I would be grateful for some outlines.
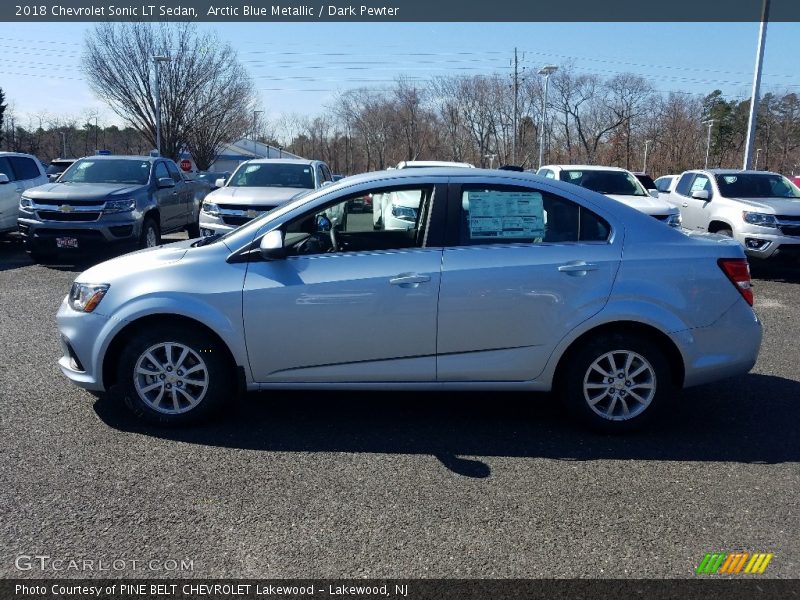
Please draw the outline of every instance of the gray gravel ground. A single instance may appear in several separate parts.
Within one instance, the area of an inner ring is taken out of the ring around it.
[[[800,269],[769,272],[756,282],[757,309],[767,328],[761,356],[752,374],[684,392],[666,421],[648,432],[615,439],[575,430],[552,405],[551,397],[515,394],[277,393],[248,396],[225,423],[177,431],[146,428],[132,423],[123,408],[79,390],[61,376],[55,364],[60,352],[53,314],[80,266],[33,266],[14,239],[0,242],[0,577],[86,575],[92,572],[17,571],[16,556],[40,554],[55,558],[128,561],[122,571],[94,575],[165,576],[176,572],[144,569],[144,560],[192,559],[193,570],[180,575],[196,577],[691,577],[705,552],[737,550],[775,552],[767,576],[800,576],[799,506],[800,414]]]

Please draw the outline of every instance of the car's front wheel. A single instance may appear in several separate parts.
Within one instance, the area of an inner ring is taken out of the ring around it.
[[[673,376],[668,360],[659,346],[646,337],[634,334],[614,334],[597,337],[584,344],[570,356],[563,375],[560,392],[568,408],[573,415],[592,428],[611,433],[628,431],[642,426],[651,421],[669,400],[675,391]]]
[[[158,222],[153,217],[147,217],[143,223],[139,243],[139,247],[143,249],[157,247],[160,243],[160,230]]]
[[[139,417],[158,424],[177,425],[206,418],[221,408],[235,393],[231,368],[223,348],[209,335],[203,332],[174,327],[159,327],[138,332],[126,345],[119,359],[117,377],[118,388],[127,407]]]

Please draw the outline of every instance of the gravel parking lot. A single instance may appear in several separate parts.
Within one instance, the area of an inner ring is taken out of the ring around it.
[[[193,560],[192,577],[691,577],[706,551],[774,552],[766,577],[797,577],[800,572],[800,467],[800,349],[800,269],[769,270],[755,282],[756,308],[767,329],[759,363],[750,375],[687,391],[675,401],[670,417],[654,430],[617,439],[575,430],[553,405],[552,397],[517,394],[279,393],[248,395],[225,422],[200,428],[168,431],[135,425],[121,407],[79,390],[60,375],[56,363],[60,353],[54,314],[74,277],[85,266],[33,265],[15,239],[0,240],[0,414],[3,434],[0,439],[0,577],[90,575],[86,572],[18,571],[14,562],[19,555],[48,555],[58,559]],[[135,570],[129,564],[118,576],[174,576],[176,572]]]

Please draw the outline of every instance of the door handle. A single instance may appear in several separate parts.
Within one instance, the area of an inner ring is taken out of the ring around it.
[[[419,286],[420,283],[425,283],[430,281],[430,276],[411,273],[403,273],[389,279],[389,283],[392,285],[397,285],[401,287],[411,287],[415,288]]]
[[[585,275],[589,271],[599,270],[599,265],[592,263],[587,263],[584,261],[577,261],[558,266],[558,272],[566,273],[575,276]]]

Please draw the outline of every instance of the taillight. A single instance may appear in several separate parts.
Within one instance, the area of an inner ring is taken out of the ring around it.
[[[754,298],[752,288],[749,265],[746,259],[734,259],[724,258],[718,260],[718,264],[728,278],[734,285],[750,306],[753,306]]]

